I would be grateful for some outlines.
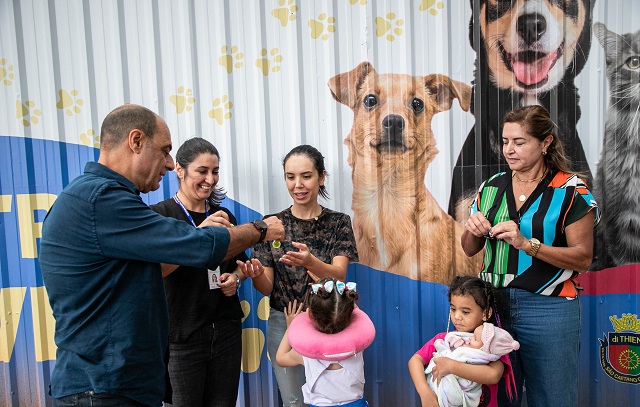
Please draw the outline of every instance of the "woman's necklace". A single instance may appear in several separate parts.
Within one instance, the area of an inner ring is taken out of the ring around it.
[[[291,207],[291,211],[292,215],[300,219],[307,220],[318,220],[318,218],[322,213],[324,209],[321,205],[317,205],[319,206],[313,211],[308,213],[312,214],[311,215],[307,215],[307,214],[304,215],[300,214],[300,216],[294,214],[293,206]]]
[[[541,176],[539,177],[528,180],[523,180],[518,177],[516,172],[513,173],[513,177],[515,177],[519,183],[518,185],[518,189],[519,189],[521,193],[518,199],[521,202],[525,202],[527,198],[526,194],[524,192],[520,184],[523,183],[538,182],[538,183],[546,176],[547,170],[546,168],[545,170]]]
[[[541,176],[528,180],[523,180],[518,177],[516,172],[514,172],[514,175],[517,180],[521,183],[538,182],[544,178],[546,175],[547,171],[545,168],[545,170]]]

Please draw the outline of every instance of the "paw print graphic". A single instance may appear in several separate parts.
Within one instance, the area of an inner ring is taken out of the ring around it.
[[[278,19],[284,28],[290,21],[293,21],[297,18],[295,13],[297,12],[298,8],[295,4],[295,0],[279,0],[278,3],[280,7],[272,10],[272,16]]]
[[[389,41],[394,41],[396,37],[403,34],[403,29],[401,28],[404,24],[404,19],[397,19],[396,13],[391,13],[386,14],[385,18],[377,16],[375,20],[376,26],[376,37],[383,37],[386,33],[386,39]]]
[[[419,11],[423,11],[428,10],[431,15],[435,16],[438,14],[438,10],[441,10],[445,7],[444,2],[435,0],[421,0],[421,3],[419,7]]]
[[[83,99],[78,97],[79,93],[78,91],[74,89],[69,92],[63,89],[58,91],[59,99],[56,104],[57,109],[63,110],[67,116],[72,116],[75,112],[75,114],[79,114],[84,103]]]
[[[192,95],[192,90],[188,88],[185,89],[184,86],[180,86],[177,91],[177,94],[173,95],[170,95],[169,100],[176,108],[176,113],[179,114],[183,113],[186,109],[187,112],[192,110],[192,106],[196,100]]]
[[[229,101],[227,95],[225,95],[221,98],[216,98],[213,102],[213,109],[208,112],[209,117],[215,119],[218,123],[218,124],[222,125],[225,119],[229,119],[233,116],[230,110],[233,106],[233,102]]]
[[[354,4],[360,3],[360,5],[366,5],[367,1],[365,0],[349,0],[349,1],[351,5],[356,5]]]
[[[16,118],[19,119],[24,127],[28,127],[32,124],[39,124],[39,118],[42,114],[41,110],[35,108],[35,102],[29,100],[23,103],[19,99],[16,102]]]
[[[241,368],[244,373],[253,373],[259,369],[261,358],[265,343],[265,333],[259,328],[243,328],[242,333],[243,354],[242,357]],[[269,316],[269,297],[263,297],[260,301],[257,307],[257,317],[263,321],[267,321]],[[241,305],[244,315],[242,322],[244,322],[251,312],[251,306],[246,300],[242,300]]]
[[[279,71],[281,66],[277,65],[282,62],[283,58],[279,53],[279,49],[275,48],[268,52],[266,48],[263,48],[260,53],[260,58],[256,59],[255,63],[256,67],[260,68],[264,76],[270,75],[268,73],[275,73]],[[269,56],[266,55],[269,54]]]
[[[312,39],[318,39],[322,34],[322,40],[328,40],[329,34],[335,32],[335,17],[327,17],[326,12],[319,15],[317,20],[313,19],[310,19],[308,24],[311,30],[311,35]],[[325,28],[327,32],[324,34]]]
[[[224,67],[229,75],[233,70],[235,68],[241,68],[243,64],[242,61],[244,54],[238,51],[238,46],[232,46],[229,50],[226,45],[221,48],[221,52],[225,55],[220,56],[218,62],[220,66]]]
[[[96,135],[93,129],[89,129],[83,133],[81,133],[79,137],[81,144],[91,147],[98,148],[100,147],[100,135]]]
[[[0,58],[0,82],[7,86],[9,86],[12,84],[15,77],[13,72],[14,68],[12,64],[8,64],[8,61],[4,58]]]

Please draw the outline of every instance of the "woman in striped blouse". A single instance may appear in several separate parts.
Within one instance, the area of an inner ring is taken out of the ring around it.
[[[518,392],[517,396],[511,403],[505,395],[500,395],[500,405],[520,405],[523,385],[526,381],[527,406],[577,406],[578,362],[581,322],[581,309],[576,278],[579,273],[587,271],[591,263],[593,248],[593,229],[599,218],[598,206],[580,175],[571,171],[548,111],[543,106],[528,106],[506,113],[503,128],[503,155],[510,169],[494,175],[482,184],[472,205],[461,241],[467,255],[472,256],[484,248],[483,268],[479,276],[498,288],[510,306],[510,319],[503,325],[521,345],[520,350],[510,353]]]

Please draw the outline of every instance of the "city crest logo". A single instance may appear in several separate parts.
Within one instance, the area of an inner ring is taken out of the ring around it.
[[[615,331],[603,335],[603,339],[599,339],[600,343],[600,359],[601,365],[606,374],[615,380],[623,383],[640,384],[640,321],[635,314],[622,314],[622,318],[617,318],[617,314],[609,317]]]

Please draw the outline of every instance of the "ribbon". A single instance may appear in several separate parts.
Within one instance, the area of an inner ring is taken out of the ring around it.
[[[312,293],[317,294],[319,289],[323,288],[329,293],[331,293],[335,287],[339,294],[342,295],[345,290],[352,291],[356,292],[356,283],[352,282],[348,282],[346,283],[339,280],[329,280],[322,283],[311,284]]]

